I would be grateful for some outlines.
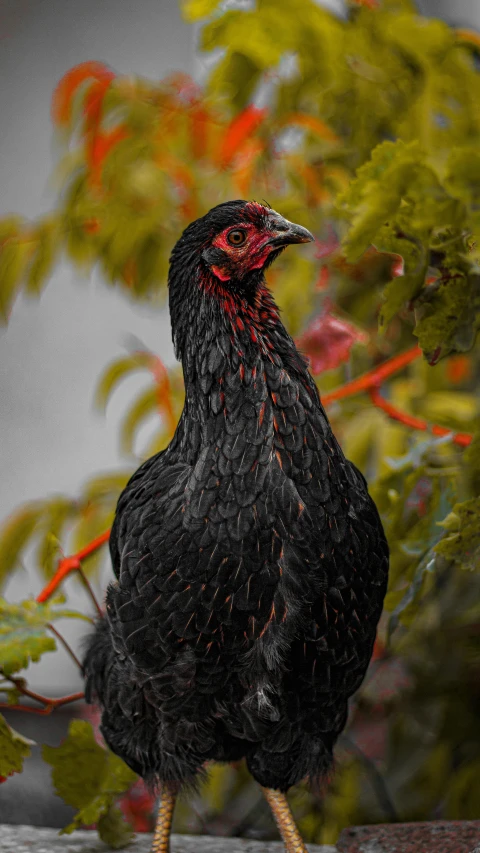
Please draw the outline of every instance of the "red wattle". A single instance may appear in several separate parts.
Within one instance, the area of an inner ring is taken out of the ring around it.
[[[212,266],[211,268],[214,275],[222,281],[228,281],[230,280],[230,276],[226,275],[225,274],[221,268],[216,266]]]

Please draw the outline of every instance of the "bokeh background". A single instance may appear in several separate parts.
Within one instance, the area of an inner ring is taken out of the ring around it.
[[[168,367],[174,364],[167,309],[128,299],[122,291],[105,287],[100,273],[82,277],[68,262],[59,263],[39,301],[22,295],[17,300],[7,327],[0,329],[0,407],[1,429],[0,456],[0,518],[4,518],[23,502],[57,493],[76,494],[89,476],[102,471],[125,470],[125,461],[119,450],[118,423],[127,402],[148,384],[148,377],[134,374],[126,379],[109,404],[105,417],[93,410],[93,396],[100,372],[111,359],[135,347],[152,349]],[[73,66],[91,58],[107,64],[121,75],[138,75],[155,81],[179,69],[202,83],[210,68],[197,49],[198,27],[186,24],[175,0],[82,0],[1,0],[0,5],[0,216],[19,211],[30,219],[43,214],[54,206],[58,187],[51,181],[52,169],[58,159],[58,142],[53,137],[50,110],[51,95],[61,77]],[[68,811],[50,791],[48,769],[33,756],[26,772],[0,787],[0,820],[63,825]],[[60,651],[29,668],[29,685],[50,695],[79,690],[80,680],[67,655]],[[418,3],[421,13],[439,17],[457,27],[480,28],[480,6],[473,0],[434,2]],[[70,711],[45,720],[11,715],[17,728],[34,739],[57,742],[65,730]],[[11,601],[39,591],[43,582],[26,555],[24,568],[13,574],[4,592]],[[66,583],[70,604],[85,608],[88,600],[73,579]],[[248,790],[238,813],[248,813],[256,804]],[[94,583],[101,589],[109,573],[105,563]],[[147,422],[137,437],[139,444],[150,435],[151,423]],[[343,4],[331,1],[327,6],[342,16]],[[82,633],[80,628],[67,629],[73,641]]]

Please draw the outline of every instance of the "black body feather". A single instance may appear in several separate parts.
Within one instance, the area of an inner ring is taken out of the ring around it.
[[[389,553],[379,517],[362,474],[345,458],[332,432],[306,364],[283,326],[259,268],[227,266],[231,261],[210,243],[219,232],[241,221],[259,233],[268,229],[273,212],[256,204],[234,202],[220,206],[186,229],[171,255],[170,304],[175,349],[183,364],[186,392],[185,407],[171,445],[139,468],[120,497],[109,544],[116,580],[107,590],[107,613],[89,642],[85,665],[88,701],[97,698],[102,708],[102,732],[109,746],[147,781],[191,782],[207,760],[229,761],[245,757],[252,775],[261,785],[285,790],[306,776],[316,781],[329,769],[334,744],[346,721],[348,699],[362,681],[370,659],[386,587]],[[223,262],[221,279],[211,271]]]

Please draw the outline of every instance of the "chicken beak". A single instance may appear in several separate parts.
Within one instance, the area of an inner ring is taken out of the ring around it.
[[[311,232],[299,225],[291,222],[280,216],[276,216],[272,221],[272,237],[268,242],[275,247],[282,247],[290,244],[311,242],[315,239]]]

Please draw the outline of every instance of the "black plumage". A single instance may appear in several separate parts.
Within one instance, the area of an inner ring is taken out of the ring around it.
[[[183,366],[186,394],[184,410],[170,446],[140,466],[120,497],[109,544],[116,581],[107,589],[106,614],[90,641],[85,660],[87,699],[97,699],[102,708],[102,732],[109,746],[146,780],[179,786],[194,779],[207,760],[228,761],[245,757],[251,774],[262,786],[284,791],[305,777],[317,781],[331,765],[333,746],[346,721],[348,699],[362,681],[370,658],[387,582],[388,550],[379,516],[360,472],[344,456],[333,434],[305,360],[284,327],[264,279],[264,270],[288,243],[311,240],[310,234],[261,204],[237,201],[219,205],[187,228],[172,252],[169,282],[170,307],[175,351]]]

